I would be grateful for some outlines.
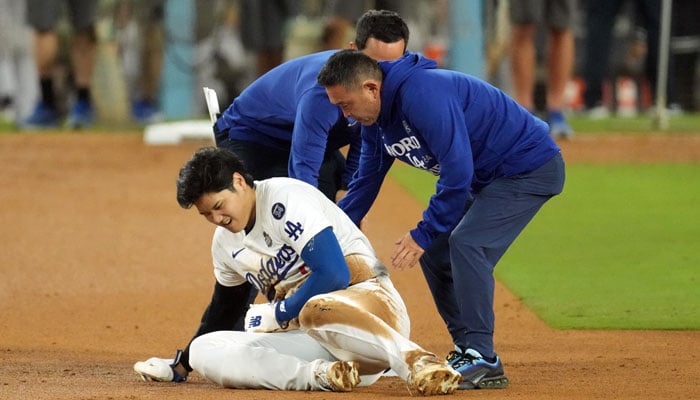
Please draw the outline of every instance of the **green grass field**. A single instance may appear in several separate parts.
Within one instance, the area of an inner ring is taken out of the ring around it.
[[[564,193],[548,202],[508,251],[496,268],[496,276],[529,307],[551,326],[557,328],[594,329],[700,329],[700,251],[697,244],[700,237],[700,165],[585,165],[567,165],[567,180]],[[434,190],[435,178],[425,172],[397,164],[391,171],[391,176],[426,204]]]

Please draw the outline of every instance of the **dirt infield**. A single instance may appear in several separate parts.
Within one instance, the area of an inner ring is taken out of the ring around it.
[[[184,346],[196,328],[214,283],[210,262],[209,247],[213,228],[191,210],[181,210],[175,200],[175,177],[180,166],[202,142],[158,147],[144,145],[139,134],[62,134],[0,135],[0,399],[255,399],[272,396],[276,399],[369,399],[409,397],[407,389],[399,378],[382,378],[377,384],[348,393],[276,392],[222,389],[194,374],[186,384],[151,384],[140,381],[131,369],[134,362],[154,355],[171,356],[176,348]],[[700,399],[700,331],[561,331],[550,329],[500,284],[496,294],[496,343],[512,385],[501,391],[463,391],[454,396],[459,398],[558,399]],[[637,162],[664,161],[700,162],[700,136],[616,136],[582,136],[561,144],[567,162]],[[394,241],[420,218],[421,207],[389,179],[370,215],[367,232],[381,258],[386,260]],[[450,351],[450,339],[434,308],[419,268],[392,274],[411,314],[414,340],[441,355]]]

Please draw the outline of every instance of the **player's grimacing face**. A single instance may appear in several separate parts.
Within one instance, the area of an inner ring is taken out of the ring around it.
[[[234,172],[233,179],[234,191],[227,189],[217,192],[210,192],[203,195],[194,203],[200,214],[205,217],[208,221],[216,225],[221,226],[232,232],[236,233],[241,231],[253,224],[255,214],[255,198],[254,189],[246,185],[242,176]]]
[[[326,92],[331,103],[340,107],[345,117],[354,119],[364,125],[368,126],[374,124],[378,118],[381,106],[379,87],[380,83],[374,80],[368,80],[363,83],[361,87],[356,89],[348,89],[342,85],[338,85],[326,87]]]

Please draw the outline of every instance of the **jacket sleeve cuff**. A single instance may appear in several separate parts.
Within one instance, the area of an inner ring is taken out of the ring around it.
[[[432,243],[433,237],[425,232],[418,228],[416,228],[410,231],[411,235],[414,240],[423,250],[427,250],[431,243]]]

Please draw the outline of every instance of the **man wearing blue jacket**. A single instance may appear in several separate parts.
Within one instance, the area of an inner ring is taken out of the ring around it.
[[[330,50],[301,57],[287,62],[271,70],[256,80],[240,94],[218,119],[214,127],[217,146],[231,149],[240,156],[255,179],[285,176],[299,179],[317,187],[333,201],[342,196],[357,166],[360,152],[360,126],[345,118],[337,107],[329,103],[324,88],[317,84],[316,77],[322,66],[336,50]],[[350,47],[361,50],[376,60],[391,60],[401,57],[405,50],[409,35],[408,26],[396,12],[371,10],[361,17],[356,26],[356,41]],[[349,144],[347,164],[339,149]]]
[[[550,136],[547,124],[533,116],[500,90],[481,80],[459,72],[437,69],[436,63],[417,54],[408,52],[398,60],[379,63],[357,51],[346,50],[333,54],[319,74],[318,81],[325,89],[331,102],[339,106],[345,116],[362,123],[362,151],[358,170],[339,205],[357,225],[369,210],[394,159],[398,159],[439,176],[435,192],[418,225],[400,239],[391,257],[392,265],[398,269],[410,268],[419,260],[440,315],[444,320],[456,347],[447,358],[463,377],[462,389],[507,387],[508,382],[493,343],[494,321],[493,303],[494,289],[493,271],[498,260],[546,201],[563,190],[565,169],[559,148]]]

